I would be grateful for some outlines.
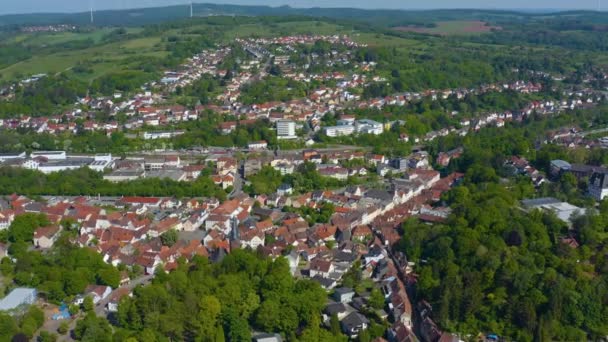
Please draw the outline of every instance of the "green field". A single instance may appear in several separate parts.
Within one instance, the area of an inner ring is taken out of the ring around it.
[[[411,32],[441,35],[473,35],[491,32],[492,29],[498,29],[497,27],[493,27],[481,21],[457,20],[452,21],[439,21],[434,23],[436,27],[429,27],[407,26],[395,27],[395,30],[405,32]]]
[[[90,81],[108,72],[119,70],[126,66],[125,59],[135,57],[164,57],[168,54],[163,48],[157,46],[161,41],[161,36],[140,38],[105,44],[96,45],[90,48],[69,50],[55,53],[35,55],[31,58],[14,64],[0,70],[0,80],[9,80],[39,73],[53,74],[68,71],[80,63],[92,63],[93,73],[80,75],[76,77],[86,81]],[[78,33],[68,32],[56,34],[37,34],[26,37],[19,36],[15,38],[32,45],[45,41],[55,44],[87,39],[100,40],[112,30],[106,29],[86,33]]]

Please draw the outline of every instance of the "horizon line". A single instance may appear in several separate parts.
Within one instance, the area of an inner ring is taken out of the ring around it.
[[[230,3],[194,2],[188,2],[188,4],[178,4],[163,6],[135,7],[127,8],[98,8],[93,11],[97,12],[112,11],[117,12],[160,8],[179,7],[190,7],[191,3],[195,5],[233,6],[246,7],[254,7],[281,8],[285,7],[300,10],[329,9],[353,9],[365,11],[409,11],[413,12],[420,11],[451,11],[466,10],[489,11],[520,12],[521,13],[553,13],[579,11],[605,13],[606,11],[588,8],[579,8],[575,7],[571,8],[545,8],[541,7],[537,8],[482,7],[467,7],[407,8],[384,7],[372,8],[363,7],[313,6],[309,7],[288,5],[279,5],[273,6],[269,5],[257,4],[246,5]],[[18,12],[0,13],[0,16],[23,15],[52,15],[89,13],[89,10],[81,10],[73,11],[55,11],[33,12]]]

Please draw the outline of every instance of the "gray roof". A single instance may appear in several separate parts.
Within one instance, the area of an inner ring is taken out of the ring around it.
[[[351,327],[355,327],[359,326],[363,324],[369,324],[369,320],[363,315],[357,312],[352,312],[352,313],[345,317],[341,322],[344,326],[350,329]]]
[[[31,303],[35,300],[36,296],[36,289],[30,288],[16,288],[4,298],[0,302],[0,310],[11,310],[16,308],[21,305]]]
[[[539,206],[551,204],[560,203],[561,201],[555,198],[551,197],[543,197],[545,198],[529,199],[523,200],[521,201],[522,205],[528,208],[538,207]]]
[[[335,291],[336,294],[341,294],[354,293],[353,289],[346,287],[339,287],[341,288],[336,288]]]
[[[561,169],[569,169],[571,165],[571,164],[563,160],[552,160],[551,162],[552,166],[554,166]]]
[[[337,314],[339,313],[346,312],[347,310],[346,306],[342,303],[331,303],[327,305],[324,311],[329,315]]]
[[[374,189],[370,189],[372,190],[368,190],[365,194],[365,197],[370,198],[376,199],[384,201],[392,201],[393,199],[393,195],[388,192],[389,191]]]
[[[257,335],[253,337],[253,340],[259,342],[282,342],[282,336],[278,334],[263,333]]]

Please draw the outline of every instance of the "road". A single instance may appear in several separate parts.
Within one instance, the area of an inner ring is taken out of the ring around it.
[[[608,132],[608,128],[603,128],[599,129],[596,129],[584,132],[578,132],[577,135],[579,136],[586,137],[584,136],[590,135],[602,133]]]
[[[233,189],[231,193],[230,193],[228,197],[232,199],[242,194],[243,185],[244,181],[243,177],[241,173],[241,169],[242,171],[244,166],[244,161],[238,161],[238,166],[236,174],[234,176],[234,180]]]
[[[154,275],[145,275],[130,281],[128,285],[113,290],[111,294],[106,298],[100,301],[95,307],[95,312],[98,316],[106,318],[106,306],[114,294],[118,291],[125,288],[129,289],[130,292],[136,287],[140,285],[144,285],[149,284]]]

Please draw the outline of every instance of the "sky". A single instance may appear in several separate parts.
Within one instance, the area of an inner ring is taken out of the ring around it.
[[[578,9],[598,9],[598,0],[465,0],[377,0],[373,1],[367,0],[209,0],[205,1],[200,0],[196,2],[238,4],[243,5],[266,5],[273,6],[288,5],[296,7],[347,7],[370,8],[413,9],[463,8],[504,9],[548,9],[555,10]],[[95,9],[119,9],[149,7],[168,5],[187,4],[190,0],[4,0],[0,8],[0,14],[50,12],[81,12],[89,9],[89,2],[93,1]],[[608,0],[603,0],[606,4],[608,8]]]

